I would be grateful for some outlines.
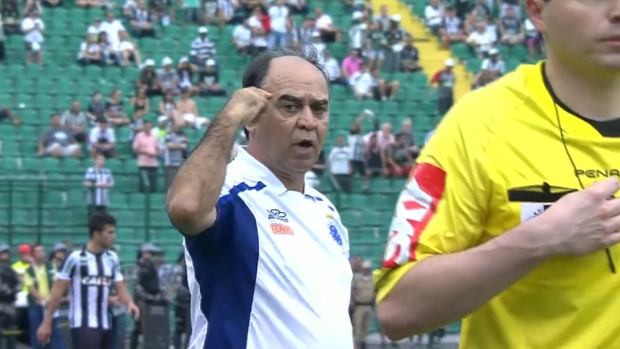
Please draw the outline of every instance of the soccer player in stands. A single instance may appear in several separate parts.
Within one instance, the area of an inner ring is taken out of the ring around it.
[[[116,237],[116,218],[106,213],[99,212],[93,215],[89,222],[90,241],[81,249],[73,252],[66,258],[57,275],[58,279],[52,287],[51,296],[43,323],[37,331],[37,337],[40,343],[44,345],[49,342],[51,334],[53,316],[68,289],[70,289],[71,305],[69,319],[73,347],[88,349],[111,349],[111,334],[108,317],[108,297],[111,285],[115,287],[120,302],[127,306],[129,312],[135,318],[139,317],[139,311],[127,289],[120,268],[119,259],[115,252],[110,251]]]
[[[393,340],[429,331],[464,317],[460,348],[550,349],[620,348],[620,323],[618,319],[620,279],[617,268],[620,264],[620,201],[618,197],[620,169],[620,1],[546,0],[527,0],[528,17],[543,35],[549,59],[534,65],[524,65],[488,86],[468,94],[452,108],[424,149],[396,206],[382,270],[377,272],[378,316],[383,330]]]

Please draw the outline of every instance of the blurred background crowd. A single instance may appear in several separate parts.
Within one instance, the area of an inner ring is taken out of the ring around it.
[[[331,81],[331,128],[319,161],[307,175],[308,182],[327,195],[338,207],[345,225],[350,229],[352,265],[356,273],[352,295],[352,317],[357,347],[364,348],[369,343],[398,346],[384,341],[373,315],[374,292],[369,270],[380,265],[395,201],[413,164],[441,118],[464,93],[482,87],[523,64],[543,59],[542,38],[526,17],[520,0],[174,0],[0,0],[0,239],[2,259],[21,275],[17,306],[22,308],[21,322],[9,324],[27,343],[28,287],[23,276],[31,264],[59,261],[65,252],[87,241],[86,220],[94,211],[108,211],[118,219],[118,253],[129,275],[139,275],[143,263],[159,274],[160,297],[169,303],[170,319],[183,318],[177,305],[185,301],[180,236],[169,223],[163,205],[165,192],[178,169],[233,90],[240,88],[242,71],[253,56],[272,48],[315,49]],[[434,346],[445,335],[458,334],[458,324],[399,345]],[[170,345],[181,348],[174,334],[187,332],[185,324],[170,320]],[[130,346],[139,343],[140,326],[127,323],[116,326],[126,328]],[[134,292],[140,292],[139,276],[130,279]],[[241,131],[236,146],[246,144]]]

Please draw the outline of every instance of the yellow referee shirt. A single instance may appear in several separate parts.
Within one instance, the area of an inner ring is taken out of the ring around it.
[[[386,297],[404,274],[419,261],[430,256],[466,250],[481,244],[540,214],[564,194],[581,189],[578,177],[587,186],[606,177],[620,175],[620,138],[605,137],[590,123],[572,113],[554,98],[540,65],[524,66],[489,86],[466,95],[445,118],[419,158],[406,187],[401,193],[391,227],[382,269],[374,272],[379,302]],[[464,319],[460,347],[467,349],[620,349],[620,273],[613,275],[604,250],[581,257],[556,257],[548,261]],[[615,246],[610,250],[620,268],[620,246]],[[560,131],[560,124],[563,129],[565,148]]]

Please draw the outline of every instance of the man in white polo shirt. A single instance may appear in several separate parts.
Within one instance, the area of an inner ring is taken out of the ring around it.
[[[316,54],[305,49],[303,54],[285,50],[264,54],[254,59],[244,74],[243,89],[235,91],[228,103],[212,123],[203,139],[180,168],[167,195],[166,202],[171,221],[184,234],[187,257],[188,278],[192,295],[192,334],[189,349],[353,349],[352,330],[348,313],[352,275],[348,259],[348,234],[333,204],[324,196],[304,183],[304,176],[317,160],[328,129],[330,111],[328,78],[317,63]],[[226,166],[239,126],[244,126],[248,142],[247,151],[240,149],[235,159]]]

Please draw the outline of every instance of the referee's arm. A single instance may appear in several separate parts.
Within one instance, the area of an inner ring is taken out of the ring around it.
[[[212,226],[215,222],[217,217],[216,206],[224,183],[226,168],[237,131],[240,125],[233,118],[220,114],[212,123],[201,141],[183,164],[176,175],[166,197],[166,205],[171,222],[183,235],[188,236],[198,235]]]
[[[461,319],[477,309],[493,297],[526,275],[546,258],[528,238],[536,235],[542,228],[533,221],[529,221],[482,245],[485,220],[492,191],[488,164],[486,158],[489,134],[476,124],[451,112],[442,123],[419,159],[408,184],[401,194],[391,228],[383,268],[375,273],[378,301],[377,315],[385,334],[392,339],[400,339],[415,334],[422,334]],[[419,219],[419,207],[429,207],[424,219]]]

